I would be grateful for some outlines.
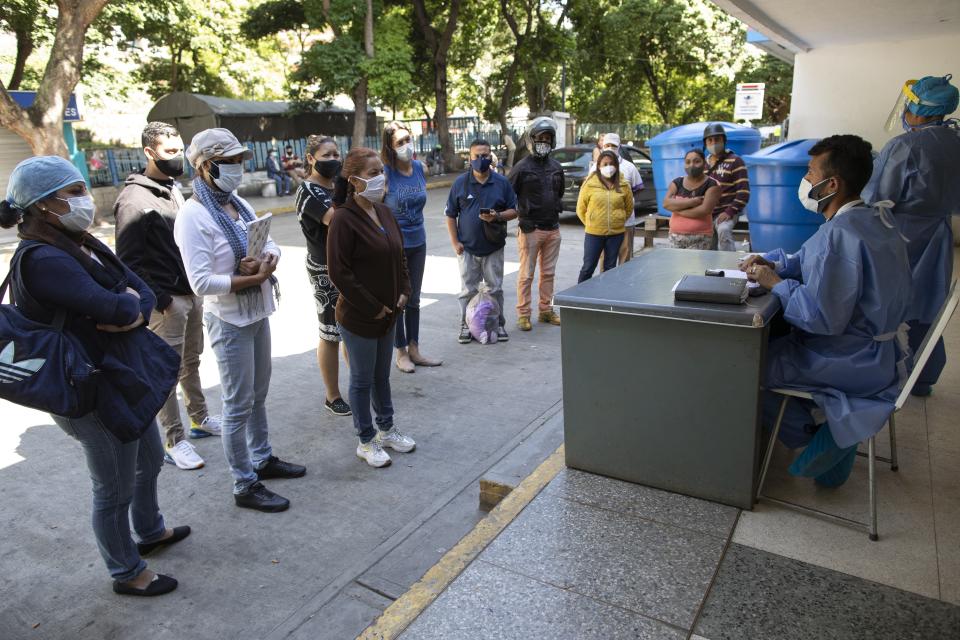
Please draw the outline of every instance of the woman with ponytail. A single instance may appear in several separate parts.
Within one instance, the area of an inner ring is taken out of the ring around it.
[[[396,319],[410,295],[410,282],[405,259],[401,229],[390,210],[382,201],[384,190],[383,164],[374,150],[362,147],[351,150],[346,157],[341,173],[348,182],[348,196],[344,205],[335,210],[327,242],[329,276],[340,293],[336,309],[336,318],[340,334],[346,346],[350,367],[350,401],[355,429],[360,439],[355,454],[373,467],[386,467],[392,460],[383,447],[406,453],[415,449],[415,441],[395,427],[390,384],[391,357]],[[371,412],[371,400],[376,414],[376,427]]]
[[[339,294],[329,277],[327,262],[327,241],[328,229],[334,213],[335,180],[339,177],[341,165],[339,150],[334,138],[312,135],[307,138],[306,150],[306,174],[296,193],[296,206],[298,218],[307,246],[306,267],[308,276],[313,288],[319,323],[319,342],[317,350],[317,358],[326,392],[324,406],[336,416],[351,416],[351,408],[342,398],[339,387],[339,346],[341,338],[336,322],[335,310]]]
[[[51,416],[58,426],[81,444],[93,486],[93,529],[102,557],[113,579],[113,591],[123,595],[156,596],[176,589],[176,579],[148,570],[142,556],[159,547],[176,543],[189,535],[190,527],[167,528],[157,502],[157,476],[163,464],[164,451],[154,417],[176,382],[179,360],[177,353],[145,328],[157,299],[147,285],[127,267],[106,246],[87,232],[95,217],[95,204],[78,169],[63,157],[32,157],[18,164],[10,175],[6,197],[0,204],[0,227],[9,228],[17,224],[21,241],[11,262],[13,297],[22,314],[39,323],[52,324],[55,317],[64,317],[64,331],[71,334],[98,368],[95,409],[82,417]],[[140,542],[135,543],[130,532],[131,522]]]
[[[289,507],[289,501],[266,488],[260,481],[271,478],[295,478],[305,475],[305,467],[283,461],[274,456],[269,441],[265,403],[271,377],[271,338],[269,320],[280,292],[274,274],[280,254],[278,246],[269,237],[260,257],[247,257],[247,224],[256,218],[251,206],[235,193],[242,180],[244,161],[253,155],[229,130],[216,127],[196,134],[186,152],[187,158],[196,171],[193,197],[185,203],[175,223],[174,233],[192,289],[197,295],[205,297],[205,322],[220,373],[223,411],[221,430],[225,455],[233,476],[233,494],[237,506],[268,512],[284,511]]]

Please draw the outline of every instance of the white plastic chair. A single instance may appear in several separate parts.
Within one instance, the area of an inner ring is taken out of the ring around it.
[[[813,399],[808,392],[784,388],[770,389],[775,393],[781,394],[783,398],[764,458],[757,493],[757,499],[773,503],[801,512],[866,531],[871,541],[878,541],[877,524],[877,504],[875,474],[875,460],[890,463],[892,472],[898,470],[895,427],[895,415],[903,407],[912,389],[960,302],[960,290],[956,279],[952,284],[946,300],[927,333],[914,360],[913,368],[895,403],[895,407],[888,420],[890,444],[890,458],[884,458],[876,455],[875,446],[875,435],[867,439],[867,453],[856,452],[868,458],[869,522],[863,522],[828,513],[814,508],[763,495],[762,491],[785,410],[790,398]]]

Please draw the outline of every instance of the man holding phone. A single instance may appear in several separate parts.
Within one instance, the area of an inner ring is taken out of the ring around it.
[[[516,196],[507,178],[490,170],[492,160],[490,144],[486,140],[478,139],[472,142],[470,148],[471,171],[457,177],[451,188],[445,212],[451,243],[458,257],[462,286],[459,296],[461,326],[458,340],[462,345],[471,342],[472,338],[466,323],[466,309],[469,302],[478,292],[481,278],[487,290],[500,306],[498,341],[507,341],[509,337],[504,327],[502,284],[503,280],[505,239],[485,227],[489,224],[508,221],[516,217]]]

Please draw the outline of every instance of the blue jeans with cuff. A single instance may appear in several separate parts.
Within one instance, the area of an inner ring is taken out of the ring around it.
[[[391,397],[390,376],[394,335],[393,330],[379,338],[367,338],[351,333],[341,325],[337,325],[346,348],[350,367],[350,383],[348,395],[353,415],[354,426],[361,442],[366,443],[372,440],[378,431],[387,431],[392,428],[394,411]],[[376,418],[376,429],[371,412],[371,399]]]
[[[256,470],[264,466],[273,453],[268,438],[268,425],[265,404],[272,372],[271,353],[271,338],[269,320],[265,318],[246,326],[238,326],[225,321],[210,312],[205,317],[212,348],[216,356],[220,375],[222,395],[222,442],[226,458],[234,478],[234,494],[243,494],[258,480]]]
[[[127,582],[137,577],[147,566],[140,556],[130,532],[131,520],[135,531],[142,542],[152,542],[161,538],[166,527],[158,506],[157,491],[157,477],[163,465],[164,451],[156,421],[152,422],[137,441],[122,444],[101,422],[94,412],[78,418],[51,416],[57,425],[67,434],[80,442],[93,486],[93,507],[92,524],[99,550],[112,577],[119,582]]]

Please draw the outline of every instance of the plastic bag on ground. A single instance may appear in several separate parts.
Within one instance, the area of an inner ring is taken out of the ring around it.
[[[496,343],[498,339],[497,330],[499,323],[500,308],[497,302],[487,291],[481,291],[472,298],[468,304],[466,312],[467,325],[473,338],[482,344],[489,344]]]

